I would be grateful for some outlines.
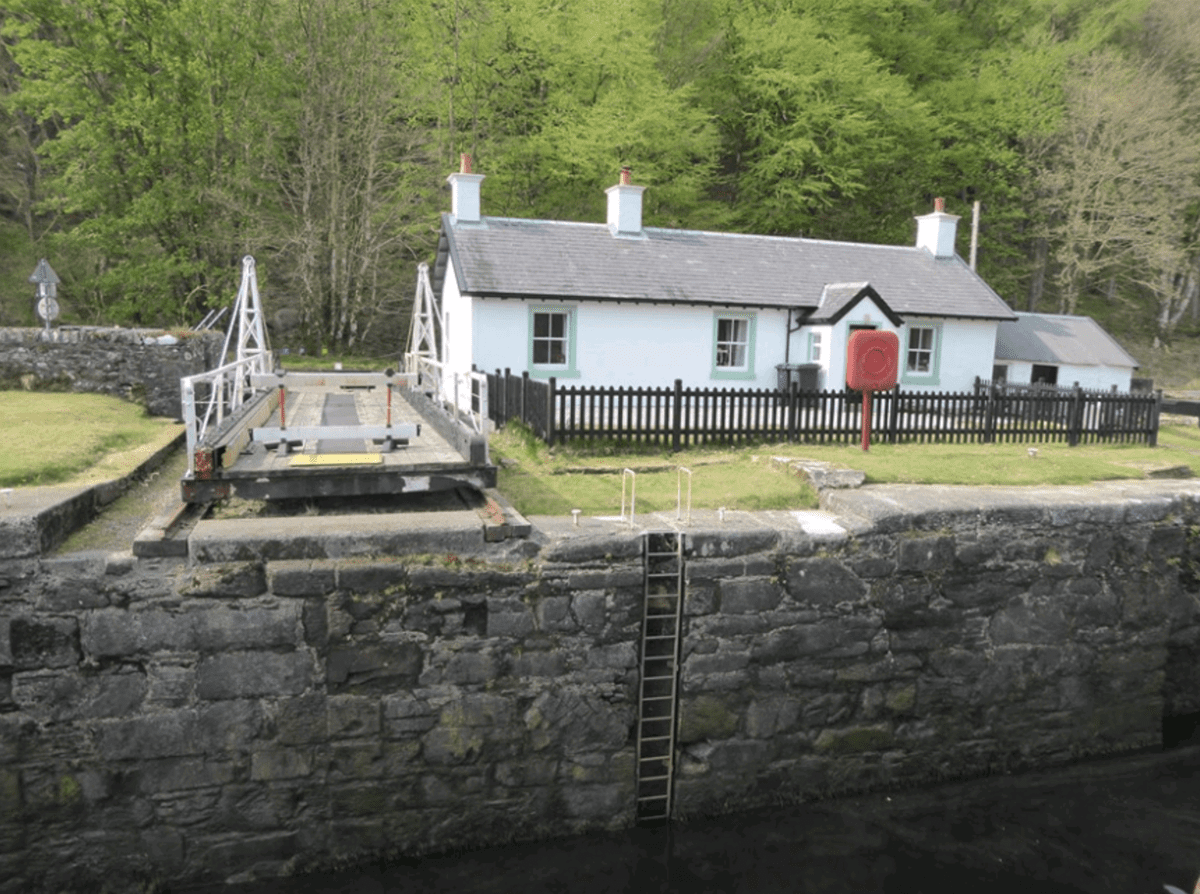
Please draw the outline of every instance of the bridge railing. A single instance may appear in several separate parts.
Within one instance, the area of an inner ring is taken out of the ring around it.
[[[196,473],[196,451],[209,432],[219,427],[227,415],[239,409],[255,392],[250,383],[250,375],[269,373],[274,365],[273,356],[270,351],[254,354],[202,373],[181,379],[181,397],[186,434],[189,476]]]
[[[405,353],[405,372],[419,374],[419,388],[432,395],[435,401],[444,408],[449,408],[459,420],[465,420],[476,433],[485,435],[489,417],[488,396],[488,383],[486,374],[472,371],[466,373],[447,370],[445,364],[425,356]]]

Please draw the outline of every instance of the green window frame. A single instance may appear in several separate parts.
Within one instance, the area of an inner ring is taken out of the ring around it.
[[[578,378],[576,346],[577,322],[575,308],[555,305],[534,305],[529,307],[527,350],[527,368],[531,378]]]
[[[739,380],[753,380],[755,376],[755,353],[756,315],[752,313],[739,313],[719,312],[713,314],[713,344],[711,378],[716,379]]]
[[[940,357],[942,342],[942,325],[937,323],[909,324],[906,330],[905,335],[901,382],[911,384],[940,385]]]

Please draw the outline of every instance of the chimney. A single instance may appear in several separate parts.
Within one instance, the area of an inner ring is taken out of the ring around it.
[[[925,249],[937,258],[951,258],[955,256],[955,245],[958,216],[946,213],[944,209],[944,199],[939,197],[934,199],[934,211],[929,214],[916,217],[917,225],[916,247]]]
[[[613,235],[639,235],[642,230],[642,197],[645,187],[632,185],[630,167],[621,168],[619,184],[607,188],[607,223]]]
[[[451,186],[451,213],[457,223],[479,223],[481,219],[480,185],[485,176],[471,173],[471,155],[463,153],[460,158],[460,172],[450,174],[447,179]]]

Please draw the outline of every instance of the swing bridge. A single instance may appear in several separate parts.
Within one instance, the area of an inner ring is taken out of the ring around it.
[[[214,369],[180,380],[189,467],[180,484],[183,501],[194,505],[232,497],[266,500],[395,495],[465,488],[481,491],[496,486],[496,469],[488,457],[487,380],[481,373],[449,373],[441,359],[437,336],[443,324],[430,284],[427,264],[420,265],[412,328],[402,370],[301,372],[279,369],[269,345],[253,257],[245,256],[240,285],[221,356],[229,361]]]

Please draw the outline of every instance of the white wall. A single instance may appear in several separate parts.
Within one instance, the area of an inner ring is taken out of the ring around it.
[[[679,377],[687,387],[774,388],[777,383],[776,364],[784,363],[787,310],[776,310],[557,301],[536,302],[522,299],[462,298],[448,275],[443,301],[451,316],[451,362],[456,369],[470,369],[469,355],[484,373],[509,368],[516,375],[529,368],[530,307],[572,310],[575,328],[573,370],[553,372],[563,385],[610,386],[666,386]],[[939,326],[938,375],[925,379],[904,375],[908,329],[895,327],[869,298],[832,326],[806,327],[793,334],[789,362],[807,363],[807,332],[818,331],[823,335],[819,388],[834,390],[845,386],[846,345],[851,325],[871,325],[897,334],[900,342],[901,386],[904,390],[966,391],[973,388],[975,377],[991,378],[997,325],[994,321],[928,320],[910,319],[906,324]],[[749,313],[755,317],[753,378],[724,378],[713,375],[714,314]],[[552,373],[530,370],[533,377],[546,378]]]
[[[776,364],[783,363],[787,310],[775,310],[553,301],[475,298],[473,323],[474,359],[481,372],[509,368],[516,375],[528,368],[531,306],[572,310],[575,314],[575,376],[554,372],[562,385],[609,386],[669,386],[678,378],[688,387],[775,388],[777,383]],[[714,316],[722,313],[753,314],[754,322],[753,378],[725,378],[713,375],[714,339]],[[793,338],[792,362],[803,362],[799,357],[801,340]],[[551,373],[530,372],[534,376],[547,379]]]
[[[920,391],[963,392],[972,391],[977,377],[985,380],[990,379],[994,363],[997,322],[982,320],[945,320],[908,318],[906,326],[941,325],[937,378],[924,381],[920,377],[904,372],[907,347],[907,332],[901,336],[901,349],[902,389]]]
[[[1045,364],[1058,366],[1057,386],[1062,387],[1072,387],[1076,383],[1085,390],[1110,390],[1116,384],[1118,392],[1126,392],[1130,391],[1133,370],[1129,368],[1102,366],[1077,366],[1062,364]],[[996,361],[1007,366],[1007,381],[1014,384],[1029,384],[1032,380],[1032,363],[1025,361]]]
[[[447,322],[449,339],[443,342],[443,361],[447,364],[449,371],[464,373],[470,370],[474,339],[473,307],[471,301],[459,292],[452,261],[447,268],[441,299],[441,306],[443,317]]]
[[[967,391],[973,388],[976,376],[986,379],[991,376],[995,345],[996,323],[992,321],[970,321],[909,318],[902,327],[896,328],[869,298],[860,303],[834,325],[806,327],[804,332],[821,332],[823,345],[820,384],[821,389],[836,390],[845,388],[846,350],[852,326],[870,326],[880,330],[897,333],[900,347],[900,387],[907,391]],[[925,376],[908,373],[905,369],[908,344],[908,330],[910,326],[931,326],[937,331],[936,368],[933,374]]]

